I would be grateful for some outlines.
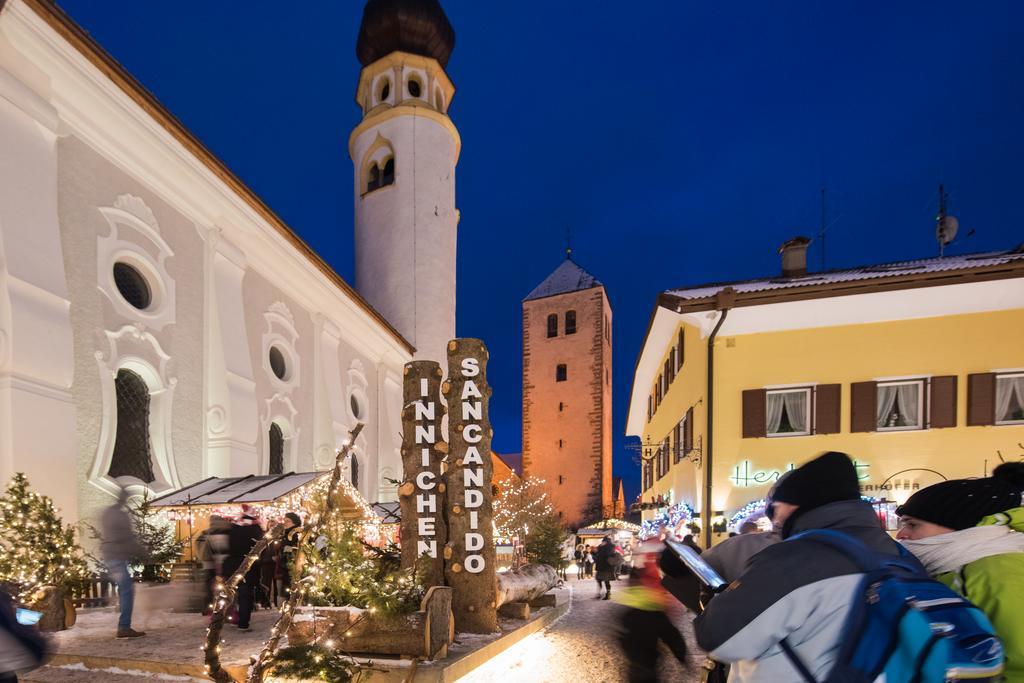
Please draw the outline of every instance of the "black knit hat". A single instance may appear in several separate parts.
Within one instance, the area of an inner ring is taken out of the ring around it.
[[[802,512],[833,502],[860,499],[860,492],[856,470],[850,458],[845,453],[829,451],[794,470],[785,479],[781,479],[772,494],[772,501],[783,502],[799,506]]]
[[[992,476],[986,478],[951,480],[932,485],[913,494],[896,512],[900,516],[909,516],[956,530],[960,530],[976,526],[984,517],[1020,506],[1024,489],[1024,462],[1003,463],[994,470]]]

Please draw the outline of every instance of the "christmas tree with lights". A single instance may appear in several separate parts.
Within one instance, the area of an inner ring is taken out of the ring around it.
[[[28,600],[33,593],[46,586],[54,586],[66,594],[81,584],[90,574],[81,549],[76,541],[74,527],[64,524],[50,498],[30,490],[28,481],[23,473],[15,473],[0,502],[0,583],[4,584],[23,601]]]
[[[418,610],[426,590],[418,575],[417,568],[403,570],[400,565],[400,554],[397,548],[381,549],[366,544],[361,537],[362,523],[343,520],[339,520],[327,526],[321,540],[321,551],[312,544],[306,548],[304,573],[308,580],[307,604],[317,606],[351,606],[387,615],[407,614]]]
[[[522,542],[529,536],[531,528],[544,520],[554,513],[550,498],[545,490],[544,480],[533,478],[520,479],[516,477],[502,483],[499,493],[494,499],[494,512],[493,521],[497,538],[509,540],[515,538]]]

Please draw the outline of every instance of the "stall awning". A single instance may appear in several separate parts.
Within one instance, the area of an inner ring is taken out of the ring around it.
[[[577,531],[576,535],[581,536],[597,536],[612,535],[620,531],[624,531],[636,534],[641,530],[639,526],[622,520],[614,519],[606,519],[590,525]]]
[[[258,503],[269,503],[280,499],[309,484],[319,478],[330,474],[330,472],[309,472],[307,473],[289,473],[281,475],[250,476],[230,478],[212,477],[167,494],[153,500],[152,507],[182,507],[212,505],[236,505]]]
[[[401,520],[400,502],[381,502],[370,504],[373,510],[383,524],[399,524]]]
[[[228,478],[212,477],[164,495],[152,501],[152,507],[164,510],[173,515],[237,514],[236,508],[246,505],[253,505],[272,518],[278,518],[289,512],[299,512],[307,507],[314,496],[325,492],[330,483],[331,471],[278,474]],[[343,519],[353,520],[358,519],[379,525],[382,515],[370,505],[350,482],[340,479],[338,492],[341,498],[339,511]]]

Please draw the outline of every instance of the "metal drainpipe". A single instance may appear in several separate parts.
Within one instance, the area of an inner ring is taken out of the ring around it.
[[[729,307],[722,307],[720,316],[708,339],[707,364],[707,410],[706,428],[707,436],[704,457],[706,471],[705,478],[705,492],[703,505],[704,537],[706,547],[711,547],[712,533],[712,519],[713,509],[712,500],[713,444],[714,388],[714,344],[718,333],[729,313]]]

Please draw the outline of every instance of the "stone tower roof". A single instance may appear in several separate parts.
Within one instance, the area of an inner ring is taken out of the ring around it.
[[[602,286],[601,282],[583,269],[570,258],[568,258],[557,268],[524,299],[526,301],[578,291],[589,289],[595,287]]]

